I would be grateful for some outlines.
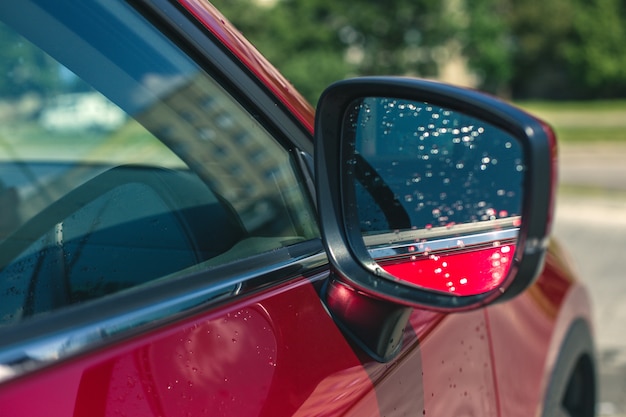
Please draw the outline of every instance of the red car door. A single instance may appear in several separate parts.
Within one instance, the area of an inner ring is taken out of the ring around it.
[[[0,177],[7,197],[2,213],[14,212],[17,219],[2,240],[2,324],[0,414],[16,416],[59,415],[264,416],[496,414],[486,321],[483,311],[450,315],[414,310],[400,355],[386,364],[371,359],[338,328],[321,300],[321,287],[330,273],[319,239],[313,209],[299,168],[298,149],[311,152],[308,136],[288,115],[274,108],[265,115],[259,112],[272,98],[202,34],[199,51],[211,51],[211,66],[188,58],[189,45],[179,46],[163,35],[172,31],[164,21],[120,3],[69,5],[28,2],[18,8],[8,5],[0,10],[4,34],[23,55],[19,59],[6,55],[1,59],[24,73],[57,73],[56,88],[43,78],[12,79],[21,94],[4,93],[3,101],[16,103],[27,93],[40,96],[31,109],[16,109],[13,122],[6,125],[12,136],[0,140],[13,151],[3,161]],[[54,45],[74,45],[59,51]]]
[[[246,416],[313,415],[326,416],[345,415],[364,416],[420,414],[436,415],[455,411],[496,415],[484,324],[480,320],[470,323],[480,312],[456,318],[431,317],[420,324],[417,311],[413,325],[421,327],[424,338],[419,344],[414,340],[395,362],[385,365],[360,359],[321,307],[317,292],[308,280],[299,279],[260,295],[166,327],[71,360],[6,384],[0,392],[0,407],[5,415],[92,415],[203,415]],[[450,340],[449,334],[456,334],[456,340]]]

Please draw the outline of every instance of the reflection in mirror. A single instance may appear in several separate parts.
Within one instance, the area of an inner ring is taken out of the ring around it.
[[[401,281],[429,289],[462,295],[478,294],[497,288],[504,281],[512,264],[521,223],[522,193],[525,168],[522,147],[515,137],[501,129],[484,121],[453,110],[426,103],[392,98],[370,97],[353,103],[345,119],[344,133],[353,138],[344,152],[349,193],[353,193],[357,217],[367,250],[380,267]]]

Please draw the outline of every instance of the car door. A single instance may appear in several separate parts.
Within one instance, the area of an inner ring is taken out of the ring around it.
[[[230,416],[464,414],[496,414],[486,318],[482,310],[449,315],[414,309],[400,355],[385,364],[372,359],[336,325],[319,295],[331,272],[318,233],[307,162],[312,152],[309,133],[295,120],[303,118],[278,106],[261,81],[253,77],[183,11],[166,1],[158,6],[117,2],[25,2],[0,6],[3,82],[0,94],[2,118],[0,176],[1,231],[0,242],[0,415],[60,415],[226,415]]]

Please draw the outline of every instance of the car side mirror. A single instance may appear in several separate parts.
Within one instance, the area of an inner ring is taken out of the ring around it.
[[[388,77],[371,77],[343,81],[328,87],[319,101],[316,117],[316,187],[323,240],[339,282],[373,298],[408,306],[420,306],[446,311],[474,308],[498,300],[509,299],[529,286],[541,270],[547,245],[556,177],[556,143],[551,129],[535,118],[502,101],[478,92],[422,80]]]

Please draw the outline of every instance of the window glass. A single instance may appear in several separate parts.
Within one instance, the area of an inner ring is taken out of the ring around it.
[[[287,151],[244,108],[170,42],[131,9],[113,2],[87,3],[68,14],[65,4],[26,4],[30,13],[20,12],[19,7],[1,6],[0,38],[0,325],[12,324],[27,317],[113,293],[192,268],[208,268],[317,237],[315,219]]]

